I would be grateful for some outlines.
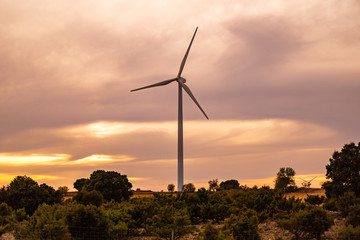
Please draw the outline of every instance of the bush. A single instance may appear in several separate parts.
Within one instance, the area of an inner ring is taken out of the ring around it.
[[[314,238],[316,239],[320,239],[322,234],[327,230],[328,230],[333,223],[333,220],[328,217],[325,210],[321,208],[317,207],[312,207],[305,210],[302,210],[292,216],[286,220],[279,220],[279,225],[284,228],[288,230],[294,234],[296,239],[304,238],[305,239],[310,239]]]
[[[215,228],[211,223],[208,223],[205,227],[204,234],[203,232],[204,238],[202,239],[207,240],[218,240],[219,238],[219,229]]]
[[[349,225],[353,225],[354,227],[356,226],[360,226],[360,205],[354,205],[356,206],[351,206],[349,209],[349,213],[346,219],[346,224]]]
[[[24,221],[23,225],[16,237],[22,239],[36,239],[51,240],[64,239],[64,238],[68,232],[67,226],[65,222],[65,217],[63,207],[59,205],[50,206],[46,204],[42,204],[38,208],[28,221]]]
[[[340,228],[339,233],[337,239],[342,240],[359,240],[360,238],[360,226],[355,227],[355,228],[351,225],[347,225],[349,226],[342,226],[344,227]]]
[[[110,222],[110,227],[109,231],[111,236],[116,239],[122,239],[128,234],[129,228],[128,224],[132,221],[131,216],[128,212],[128,208],[127,204],[121,203],[117,203],[112,201],[107,203],[102,206],[104,212],[107,218],[109,218]]]
[[[344,217],[347,217],[350,211],[350,207],[355,205],[360,204],[360,198],[356,198],[355,194],[352,192],[346,192],[345,194],[338,199],[338,207]]]
[[[5,203],[1,203],[0,206],[0,235],[9,230],[10,230],[14,229],[16,220],[15,219],[14,213],[11,207],[9,206]]]
[[[99,206],[103,203],[104,199],[102,195],[99,191],[93,190],[89,192],[88,192],[84,190],[80,192],[75,196],[72,198],[79,203],[86,205],[92,205]]]
[[[338,211],[338,208],[336,199],[332,198],[328,199],[330,198],[326,198],[323,205],[323,208],[329,211]]]
[[[194,184],[190,183],[186,184],[184,184],[182,188],[182,191],[185,192],[195,192],[196,188],[195,188]]]
[[[110,221],[105,215],[102,209],[95,207],[97,206],[90,205],[86,206],[78,204],[71,204],[66,211],[66,223],[68,224],[68,228],[70,232],[72,237],[76,239],[109,239],[109,233]]]
[[[172,235],[173,231],[175,237],[179,237],[184,235],[193,231],[195,229],[191,225],[190,217],[186,211],[181,209],[182,210],[173,209],[175,208],[168,206],[163,207],[159,207],[154,215],[146,220],[146,224],[145,229],[149,234],[154,235],[161,237],[168,238]]]
[[[311,205],[319,205],[323,203],[325,198],[324,196],[319,197],[319,195],[307,195],[307,198],[305,198],[305,202]]]
[[[237,240],[256,240],[260,239],[260,235],[258,231],[258,221],[257,216],[255,211],[249,209],[244,211],[239,215],[236,215],[232,214],[229,219],[225,222],[223,229],[224,234],[232,237]]]
[[[15,214],[16,220],[20,222],[25,220],[29,217],[28,216],[24,208],[20,208],[20,209],[15,210]]]

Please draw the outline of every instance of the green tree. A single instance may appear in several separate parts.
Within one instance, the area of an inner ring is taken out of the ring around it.
[[[145,228],[147,232],[153,235],[166,238],[170,238],[173,231],[175,237],[182,236],[193,231],[193,227],[189,224],[191,224],[190,218],[188,214],[185,209],[177,210],[170,206],[158,206],[155,213],[152,217],[147,219],[146,222]]]
[[[342,213],[343,217],[347,217],[349,215],[351,206],[360,205],[360,198],[356,198],[355,194],[352,192],[345,192],[344,195],[340,196],[337,200],[337,206],[338,210]]]
[[[215,191],[219,188],[218,179],[212,179],[214,180],[209,180],[208,182],[209,186],[209,190],[211,191]]]
[[[256,212],[253,210],[249,209],[242,212],[238,215],[232,214],[229,219],[225,222],[223,229],[224,233],[233,237],[234,239],[239,240],[261,240],[260,235],[258,231],[258,220]]]
[[[237,180],[231,179],[232,180],[227,180],[220,183],[220,188],[224,190],[228,190],[235,189],[239,188],[239,182]]]
[[[99,191],[93,190],[89,192],[84,190],[83,190],[73,197],[73,199],[79,203],[86,205],[92,205],[99,206],[103,203],[104,199],[102,195]]]
[[[38,183],[31,178],[26,176],[17,176],[11,182],[6,189],[6,203],[14,209],[18,209],[25,208],[25,210],[29,215],[33,214],[39,205],[43,203],[51,204],[58,203],[62,202],[62,195],[59,191],[55,191],[52,187],[45,184],[38,185]]]
[[[75,189],[78,189],[76,190],[81,191],[84,186],[89,182],[89,179],[87,178],[79,178],[81,179],[77,179],[74,183],[73,185]]]
[[[90,177],[86,183],[81,189],[81,191],[85,191],[90,192],[95,190],[101,193],[105,200],[113,200],[117,202],[120,202],[124,200],[129,200],[130,196],[133,194],[131,190],[132,184],[128,180],[127,176],[114,171],[95,170],[90,176]],[[74,184],[75,185],[76,181]]]
[[[0,204],[0,236],[7,231],[12,230],[15,226],[16,221],[14,213],[11,207],[10,207],[4,202]]]
[[[333,223],[333,220],[329,218],[325,210],[321,208],[317,207],[312,207],[305,210],[302,210],[294,214],[288,219],[279,221],[280,225],[294,234],[296,239],[321,239],[321,235],[327,230],[328,230]]]
[[[174,192],[175,186],[174,184],[170,184],[167,186],[167,190],[170,192]]]
[[[195,188],[194,184],[190,183],[186,184],[184,184],[182,188],[182,191],[185,192],[195,192],[196,189]]]
[[[128,233],[129,229],[128,224],[132,221],[131,216],[128,212],[129,204],[128,202],[117,203],[117,202],[112,201],[104,204],[102,206],[106,216],[109,218],[110,222],[110,227],[109,232],[112,239],[124,239],[125,237]]]
[[[322,187],[325,189],[327,198],[342,196],[345,192],[350,191],[354,192],[357,197],[360,197],[360,142],[357,146],[354,142],[349,144],[345,144],[340,152],[339,151],[335,151],[332,156],[329,160],[330,163],[326,165],[326,178],[331,180],[324,183]]]
[[[65,196],[69,190],[67,186],[60,186],[60,188],[59,186],[57,190],[63,195],[61,196]]]
[[[109,219],[104,212],[104,210],[95,206],[91,205],[86,206],[79,204],[73,204],[68,206],[66,213],[66,222],[68,226],[69,231],[74,239],[80,240],[93,239],[110,239],[109,235],[111,224]]]
[[[67,225],[65,222],[65,214],[63,206],[57,204],[50,206],[46,204],[41,204],[30,218],[30,219],[24,222],[20,230],[16,235],[18,239],[30,239],[53,240],[64,239],[68,231]]]
[[[311,205],[319,205],[323,203],[325,199],[325,197],[323,196],[320,197],[319,195],[307,195],[307,198],[304,199],[306,203],[310,204]]]
[[[337,237],[337,239],[342,240],[355,240],[360,239],[360,226],[355,227],[355,228],[351,225],[344,225],[344,226],[340,228],[339,233]]]
[[[62,191],[56,190],[52,187],[44,183],[39,186],[40,191],[38,197],[43,200],[39,203],[46,203],[52,205],[56,203],[60,203],[62,201],[63,197]]]
[[[290,192],[296,189],[295,180],[295,170],[290,167],[285,167],[287,168],[280,168],[280,169],[275,180],[275,189],[280,190],[284,192]]]
[[[346,224],[354,226],[354,227],[359,226],[360,226],[360,206],[359,204],[357,205],[351,206],[349,210],[350,210],[348,215],[346,219]]]
[[[218,240],[219,238],[219,230],[216,228],[210,223],[209,223],[205,226],[204,235],[204,240]]]

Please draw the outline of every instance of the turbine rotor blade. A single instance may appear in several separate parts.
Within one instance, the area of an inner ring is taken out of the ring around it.
[[[131,90],[130,92],[132,92],[148,88],[156,87],[166,85],[172,82],[177,80],[177,78],[172,78],[174,79],[171,79],[163,81],[153,84],[139,88]]]
[[[310,182],[314,180],[314,179],[318,177],[315,177],[308,182]]]
[[[178,75],[176,76],[180,77],[182,73],[183,69],[185,65],[185,63],[187,59],[192,43],[197,32],[198,28],[199,27],[197,27],[192,38],[187,50],[185,55],[181,63]]]
[[[199,108],[206,118],[209,119],[205,112],[204,111],[201,107],[199,103],[198,103],[196,99],[187,85],[185,84],[179,79],[178,81],[179,83],[182,87],[188,94]]]

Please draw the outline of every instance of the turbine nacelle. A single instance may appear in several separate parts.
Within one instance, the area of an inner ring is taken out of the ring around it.
[[[186,83],[186,79],[182,77],[178,77],[176,81],[178,82],[181,81],[182,83]]]

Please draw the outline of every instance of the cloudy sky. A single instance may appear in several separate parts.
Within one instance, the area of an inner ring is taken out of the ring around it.
[[[67,185],[70,189],[77,178],[88,177],[96,169],[113,170],[129,176],[134,188],[165,190],[168,183],[177,183],[177,85],[173,83],[166,86],[132,93],[128,90],[175,77],[195,28],[199,27],[183,73],[189,87],[211,120],[206,119],[189,97],[184,95],[185,182],[193,182],[197,187],[206,186],[209,179],[236,179],[242,184],[272,185],[279,167],[293,167],[297,173],[297,185],[301,185],[300,178],[309,179],[318,176],[313,185],[318,186],[324,180],[325,166],[334,150],[340,150],[345,143],[360,141],[360,129],[360,1],[306,1],[202,0],[196,1],[138,0],[109,1],[91,0],[70,1],[0,0],[0,185],[6,185],[17,175],[27,175],[55,187]]]

